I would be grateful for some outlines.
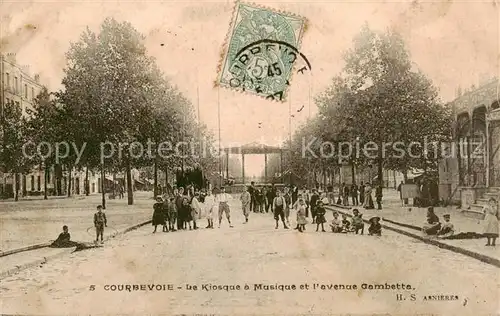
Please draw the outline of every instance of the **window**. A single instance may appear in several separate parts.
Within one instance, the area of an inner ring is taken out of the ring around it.
[[[6,86],[9,90],[10,86],[10,77],[9,73],[6,73]]]
[[[19,78],[15,77],[14,84],[14,92],[16,95],[19,91],[18,79]]]
[[[34,100],[35,98],[35,94],[33,86],[31,89],[31,100]]]
[[[28,88],[26,83],[24,86],[24,96],[26,100],[28,97]]]
[[[50,183],[51,179],[51,174],[49,169],[46,174],[47,178],[47,183]]]
[[[35,191],[35,178],[33,174],[31,177],[31,191]]]
[[[39,174],[37,177],[37,191],[40,191],[41,189],[41,178]]]

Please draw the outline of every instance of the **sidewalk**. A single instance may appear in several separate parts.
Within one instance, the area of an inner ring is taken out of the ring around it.
[[[363,219],[368,220],[374,216],[378,216],[382,218],[382,224],[393,226],[412,233],[419,236],[425,237],[425,234],[413,228],[420,229],[426,221],[427,208],[417,208],[409,205],[402,207],[398,192],[394,190],[384,190],[384,194],[382,210],[367,210],[359,206],[349,206],[349,210],[344,210],[350,213],[353,208],[358,208],[363,215]],[[444,214],[450,214],[452,223],[454,224],[456,233],[465,232],[471,232],[482,233],[482,221],[465,216],[454,206],[446,207],[434,207],[435,213],[442,221]],[[486,239],[448,240],[437,239],[439,242],[464,249],[469,251],[500,260],[500,243],[495,247],[485,247]]]
[[[97,205],[101,204],[101,195],[92,195],[88,197],[79,197],[63,199],[36,200],[19,202],[9,201],[0,203],[0,252],[4,252],[33,245],[46,243],[56,239],[61,231],[63,225],[68,225],[72,240],[86,242],[91,241],[95,238],[93,226],[93,216]],[[127,205],[127,199],[106,200],[106,212],[109,227],[104,231],[106,235],[111,234],[135,224],[151,219],[153,202],[152,192],[134,192],[134,205]]]
[[[4,278],[25,269],[36,266],[42,266],[49,261],[72,253],[75,249],[75,247],[67,248],[55,248],[45,247],[38,249],[20,252],[5,256],[0,258],[0,279]],[[143,226],[152,223],[148,220],[143,222],[137,223],[133,225],[129,225],[111,234],[108,234],[104,239],[106,242],[113,238],[119,237],[131,231]]]

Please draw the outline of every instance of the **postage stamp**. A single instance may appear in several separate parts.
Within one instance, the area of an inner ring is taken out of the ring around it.
[[[229,37],[219,72],[217,82],[220,86],[241,91],[245,91],[269,99],[282,101],[286,99],[286,93],[298,57],[302,56],[301,60],[307,60],[299,51],[300,42],[306,27],[306,19],[293,14],[273,10],[255,5],[246,4],[238,2],[236,6],[236,11],[230,28]]]

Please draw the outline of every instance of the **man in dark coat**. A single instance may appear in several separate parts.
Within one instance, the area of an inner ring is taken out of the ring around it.
[[[256,193],[255,182],[253,181],[252,180],[251,185],[248,189],[248,191],[250,194],[251,199],[250,206],[250,210],[254,212],[258,211],[257,210],[256,199]]]
[[[161,197],[156,197],[156,202],[153,206],[153,210],[154,210],[152,218],[152,225],[154,226],[154,230],[153,233],[156,233],[157,229],[157,226],[160,225],[164,226],[165,225],[164,204],[164,203]]]
[[[378,210],[381,210],[382,208],[382,196],[383,198],[382,184],[379,183],[376,188],[375,196],[376,198],[377,206]]]
[[[310,199],[311,217],[312,215],[313,225],[315,222],[316,214],[316,210],[317,202],[319,199],[320,198],[316,189],[313,189],[312,194]]]
[[[276,196],[276,189],[273,183],[269,189],[268,187],[267,194],[266,192],[267,196],[268,203],[266,209],[266,214],[269,210],[269,208],[271,209],[271,213],[273,213],[273,207],[274,209],[273,203],[274,199]]]
[[[183,207],[184,189],[185,188],[181,187],[177,190],[174,190],[175,201],[174,199],[174,201],[176,206],[178,219],[177,217],[177,229],[181,231],[184,227],[184,218]]]
[[[365,186],[362,180],[359,187],[359,204],[362,205],[364,204],[365,194]]]

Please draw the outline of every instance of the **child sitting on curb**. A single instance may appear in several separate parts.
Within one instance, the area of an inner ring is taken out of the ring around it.
[[[368,230],[370,235],[372,235],[381,236],[381,232],[382,228],[380,222],[380,217],[373,217],[369,219],[370,225]]]
[[[339,216],[340,215],[336,212],[333,213],[333,218],[330,224],[330,227],[333,233],[341,233],[343,227],[342,220],[340,220]]]
[[[351,224],[349,220],[348,219],[346,214],[342,214],[342,233],[346,233],[350,231],[350,226]]]

